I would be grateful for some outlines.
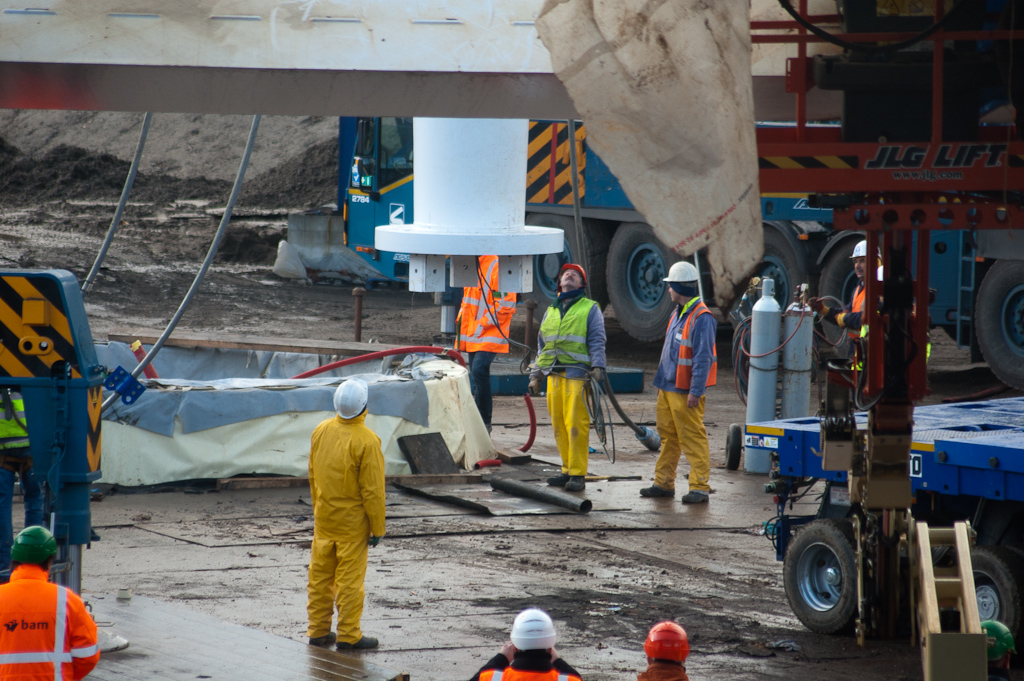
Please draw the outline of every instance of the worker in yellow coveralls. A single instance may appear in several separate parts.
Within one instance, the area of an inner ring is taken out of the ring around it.
[[[530,394],[539,394],[543,376],[547,376],[547,404],[562,465],[560,474],[547,479],[548,485],[562,487],[567,491],[584,491],[589,458],[590,417],[586,407],[585,391],[589,390],[589,378],[601,382],[606,368],[606,334],[603,315],[597,303],[585,296],[586,272],[579,265],[567,263],[559,271],[557,296],[545,313],[538,337],[539,354],[531,375],[529,387]]]
[[[378,639],[362,635],[360,624],[365,594],[364,585],[369,547],[376,546],[385,531],[385,498],[384,463],[380,438],[364,424],[369,391],[366,383],[358,379],[348,379],[336,391],[334,397],[335,417],[321,422],[312,434],[309,462],[309,479],[314,518],[314,531],[308,575],[308,636],[310,645],[326,646],[335,643],[338,650],[377,648]],[[337,635],[330,630],[335,606],[338,613]]]

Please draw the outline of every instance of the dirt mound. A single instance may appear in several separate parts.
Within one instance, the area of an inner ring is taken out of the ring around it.
[[[22,206],[57,200],[116,200],[120,195],[131,164],[108,153],[94,153],[77,146],[58,145],[39,159],[24,156],[17,148],[0,138],[0,195],[4,204]],[[246,181],[239,199],[239,206],[298,209],[317,208],[336,199],[337,175],[337,139],[330,139],[317,143],[269,170]],[[209,200],[226,202],[232,186],[231,182],[203,177],[181,178],[163,174],[140,173],[136,176],[130,200],[166,205],[178,200]]]
[[[263,173],[244,185],[239,201],[240,205],[269,207],[284,206],[291,208],[314,209],[336,201],[338,173],[338,139],[329,139],[312,146],[269,171]]]
[[[69,145],[60,145],[47,152],[40,160],[24,156],[16,149],[0,138],[0,194],[7,205],[30,205],[44,201],[85,199],[94,200],[115,200],[119,197],[130,168],[130,163],[105,153],[95,154],[85,149]],[[180,199],[210,199],[226,195],[231,184],[218,180],[208,180],[204,178],[180,179],[164,175],[146,175],[139,173],[136,178],[132,193],[132,200],[162,203]]]

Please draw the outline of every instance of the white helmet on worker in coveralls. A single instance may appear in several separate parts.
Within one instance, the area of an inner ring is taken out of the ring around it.
[[[852,253],[850,257],[853,258],[862,257],[866,257],[867,247],[867,240],[862,240],[856,244]]]
[[[361,414],[366,409],[368,398],[368,386],[362,379],[348,379],[336,389],[333,400],[334,407],[339,416],[344,419],[352,419]]]
[[[519,650],[545,650],[554,647],[556,639],[556,633],[551,618],[542,610],[535,608],[529,608],[522,612],[515,618],[510,637],[513,645]]]

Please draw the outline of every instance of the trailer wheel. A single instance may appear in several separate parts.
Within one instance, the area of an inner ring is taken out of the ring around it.
[[[976,546],[971,552],[971,558],[980,620],[994,619],[1000,621],[1008,627],[1016,640],[1021,626],[1021,617],[1024,606],[1022,602],[1022,589],[1024,589],[1024,563],[1018,555],[1005,547],[997,546]]]
[[[556,296],[557,276],[561,266],[567,262],[581,263],[577,250],[576,231],[573,217],[553,214],[533,213],[526,216],[526,225],[550,227],[562,229],[564,234],[562,253],[534,255],[534,290],[523,297],[539,302],[535,315],[538,320],[543,318],[544,312]],[[605,275],[605,262],[608,253],[609,231],[601,222],[584,219],[587,274],[591,297],[603,307],[609,303]]]
[[[730,424],[727,434],[726,445],[726,468],[729,470],[737,470],[739,466],[744,445],[743,430],[740,424]]]
[[[1024,389],[1024,261],[1001,260],[994,263],[985,276],[978,291],[974,321],[980,349],[992,372],[1004,383],[1018,389]]]
[[[616,230],[609,247],[607,263],[607,280],[609,297],[619,323],[630,336],[641,341],[663,340],[668,321],[673,309],[673,304],[663,281],[671,265],[678,261],[679,257],[657,239],[651,226],[643,223],[624,223]]]
[[[807,524],[791,541],[784,558],[784,587],[793,612],[803,625],[815,633],[826,634],[846,633],[852,630],[857,610],[856,562],[852,526],[848,520],[822,519]]]

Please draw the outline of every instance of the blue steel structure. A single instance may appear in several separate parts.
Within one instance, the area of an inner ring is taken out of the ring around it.
[[[910,463],[910,476],[915,499],[912,512],[915,518],[931,522],[940,518],[945,522],[973,518],[980,500],[985,498],[988,512],[975,523],[980,545],[1020,543],[1024,529],[1017,521],[1024,518],[1024,397],[988,401],[915,407]],[[776,496],[778,515],[770,533],[776,546],[778,560],[783,560],[793,527],[820,517],[836,517],[832,488],[842,489],[846,487],[847,471],[823,471],[821,455],[821,421],[817,418],[798,418],[745,425],[746,445],[769,449],[777,462],[769,488]],[[825,480],[827,489],[816,515],[790,516],[785,509],[797,491],[797,483],[811,479]],[[867,415],[859,412],[856,416],[858,431],[867,428]],[[1006,524],[1016,524],[1008,530]]]
[[[54,570],[55,581],[78,591],[80,587],[81,547],[91,542],[90,485],[100,477],[101,417],[103,367],[98,364],[78,282],[72,273],[60,270],[14,270],[0,273],[0,386],[19,386],[24,398],[34,469],[44,489],[44,516],[58,541],[59,550]]]

